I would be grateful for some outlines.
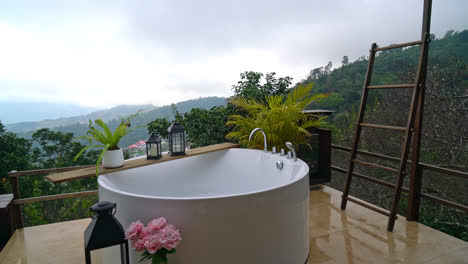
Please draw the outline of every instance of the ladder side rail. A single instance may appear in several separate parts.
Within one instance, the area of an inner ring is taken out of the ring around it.
[[[423,81],[421,77],[422,69],[427,66],[428,47],[428,43],[430,40],[429,34],[425,34],[425,40],[422,44],[421,49],[416,76],[416,84],[412,97],[409,116],[407,124],[407,130],[402,149],[400,160],[400,164],[399,169],[400,173],[397,179],[393,202],[392,204],[391,215],[388,222],[387,229],[389,232],[393,231],[397,209],[401,194],[401,188],[403,183],[403,179],[406,173],[407,160],[409,153],[409,149],[411,141],[412,133],[411,129],[413,128],[415,121],[417,106],[423,85],[422,84]]]
[[[423,116],[424,103],[427,72],[427,59],[429,47],[429,43],[427,43],[425,53],[426,59],[423,63],[420,74],[422,87],[419,99],[414,130],[414,136],[412,144],[412,158],[408,197],[407,220],[412,221],[416,221],[419,219],[420,195],[422,188],[422,168],[419,162],[421,143],[421,135]],[[421,40],[427,42],[430,37],[431,14],[432,4],[432,0],[425,0],[424,3],[423,19]]]
[[[347,197],[349,193],[352,175],[354,167],[353,159],[355,159],[357,154],[357,149],[359,144],[359,140],[361,132],[361,124],[364,117],[368,95],[368,91],[367,87],[370,85],[372,76],[373,67],[375,59],[377,44],[373,43],[371,46],[368,66],[362,91],[361,101],[359,111],[358,118],[356,122],[356,131],[354,136],[352,148],[351,153],[349,160],[348,171],[346,175],[346,181],[344,191],[342,196],[341,209],[345,210],[347,202]]]

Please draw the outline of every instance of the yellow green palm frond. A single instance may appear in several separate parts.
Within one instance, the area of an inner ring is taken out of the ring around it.
[[[286,96],[279,95],[266,97],[266,103],[261,103],[257,101],[239,97],[231,99],[229,102],[248,113],[244,115],[238,114],[230,116],[227,125],[232,126],[234,130],[225,137],[231,140],[236,140],[241,144],[245,146],[263,149],[263,137],[258,134],[254,136],[252,142],[248,142],[250,133],[254,128],[259,127],[265,131],[270,146],[275,146],[278,148],[283,148],[286,141],[292,142],[297,147],[303,145],[310,146],[307,142],[311,135],[308,129],[312,127],[320,127],[327,123],[323,121],[325,117],[316,116],[311,118],[310,116],[302,112],[307,105],[326,96],[325,94],[312,94],[313,83],[308,85],[300,85]]]

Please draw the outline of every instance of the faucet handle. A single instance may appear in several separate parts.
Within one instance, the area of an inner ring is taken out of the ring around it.
[[[287,153],[287,159],[291,159],[293,156],[292,157],[292,153],[293,152],[289,151]]]
[[[280,152],[280,156],[285,156],[286,154],[285,153],[285,149],[282,148]]]
[[[297,161],[297,154],[293,144],[291,142],[287,142],[285,143],[286,147],[290,150],[291,153],[292,151],[292,158],[295,160],[293,161]],[[288,156],[289,158],[289,154],[288,152]]]
[[[276,148],[274,145],[272,148],[272,154],[276,154],[277,152]]]

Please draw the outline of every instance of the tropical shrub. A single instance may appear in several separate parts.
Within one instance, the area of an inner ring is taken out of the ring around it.
[[[154,133],[163,138],[167,138],[168,136],[168,130],[167,132],[168,127],[172,124],[166,117],[162,118],[158,118],[151,122],[147,123],[147,129],[149,134]]]
[[[327,123],[322,120],[327,117],[312,116],[302,112],[306,106],[315,101],[328,96],[324,94],[312,94],[313,84],[301,85],[286,95],[280,95],[266,96],[266,104],[259,101],[242,97],[236,97],[229,100],[230,103],[240,108],[245,114],[241,114],[231,115],[227,124],[233,127],[233,131],[227,134],[226,138],[235,140],[245,146],[263,149],[263,136],[259,134],[255,135],[254,140],[249,141],[249,136],[252,130],[257,127],[261,128],[265,131],[269,145],[277,147],[277,149],[284,148],[284,143],[289,140],[297,149],[302,145],[312,148],[307,142],[311,135],[308,129],[312,127],[321,127]]]

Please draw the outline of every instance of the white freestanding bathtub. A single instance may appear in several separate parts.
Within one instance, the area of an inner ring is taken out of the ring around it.
[[[309,246],[309,168],[301,159],[296,161],[258,150],[242,149],[229,149],[99,176],[99,199],[117,203],[117,218],[125,228],[132,222],[139,220],[144,224],[157,217],[165,217],[167,221],[180,229],[182,240],[175,254],[168,255],[170,264],[302,264],[307,261]],[[131,263],[138,263],[140,254],[130,249]],[[284,164],[282,169],[277,168],[276,161],[280,161]],[[110,259],[103,259],[107,263],[117,263]]]

